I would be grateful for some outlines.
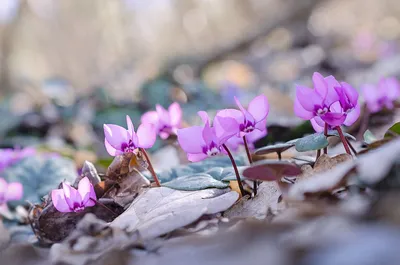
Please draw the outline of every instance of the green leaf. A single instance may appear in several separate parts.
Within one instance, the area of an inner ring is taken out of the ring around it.
[[[171,188],[179,190],[199,190],[207,188],[225,188],[229,186],[229,181],[237,179],[233,169],[229,158],[221,156],[222,157],[217,157],[206,159],[200,162],[193,163],[177,167],[157,173],[159,179],[162,185]],[[245,156],[236,156],[235,161],[239,168],[240,172],[242,169],[246,164]],[[144,172],[144,174],[148,179],[152,180],[151,174],[148,172]]]
[[[260,155],[267,154],[275,152],[281,153],[287,150],[295,145],[295,142],[291,141],[292,142],[282,143],[276,144],[263,147],[256,150],[255,153],[256,155]]]
[[[56,189],[61,182],[65,180],[71,183],[73,183],[77,176],[77,172],[73,161],[60,157],[56,157],[46,158],[42,156],[30,156],[18,162],[12,166],[6,169],[2,172],[0,174],[8,182],[20,182],[23,186],[24,191],[23,198],[19,201],[11,201],[10,204],[14,206],[24,203],[26,200],[33,203],[38,203],[44,195],[48,195],[51,190]]]
[[[220,181],[215,179],[209,174],[199,173],[201,174],[188,175],[174,179],[171,181],[162,184],[162,186],[178,190],[183,190],[192,191],[205,189],[210,188],[218,188],[220,189],[229,187],[229,183]]]
[[[332,136],[340,137],[338,131],[334,130],[330,130],[330,132],[329,130],[327,134],[329,136],[327,137]],[[344,132],[344,134],[343,132],[344,136],[348,139],[352,139],[350,140],[356,141],[356,138],[352,135]]]
[[[322,133],[314,133],[316,134],[309,135],[299,139],[295,142],[295,147],[298,152],[303,152],[317,150],[322,149],[328,146],[330,144],[329,143],[326,136]]]
[[[397,122],[388,129],[384,136],[384,138],[389,138],[396,137],[400,135],[400,122]]]
[[[367,144],[372,144],[372,143],[377,141],[378,139],[373,134],[370,130],[366,130],[364,134],[363,135],[364,142]]]

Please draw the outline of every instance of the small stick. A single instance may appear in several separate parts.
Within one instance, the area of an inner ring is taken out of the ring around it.
[[[328,132],[328,125],[329,124],[325,123],[324,130],[324,134],[327,138],[328,134],[327,136]],[[324,154],[327,154],[328,147],[325,147],[323,151],[324,151]]]
[[[250,152],[250,149],[249,151],[247,140],[245,135],[244,134],[243,139],[245,148],[248,160],[251,165],[253,162]],[[258,185],[257,180],[255,180],[253,181],[253,185],[254,197],[257,193],[257,189]]]
[[[351,154],[351,152],[347,141],[343,133],[341,128],[339,127],[341,126],[337,126],[336,129],[337,130],[344,147],[346,151],[350,156]]]
[[[140,148],[140,150],[144,155],[148,163],[148,169],[152,175],[158,187],[160,187],[161,186],[158,178],[156,172],[155,172],[151,162],[147,153],[145,150],[146,149]]]
[[[239,172],[235,161],[231,153],[225,144],[221,145],[223,146],[227,153],[230,159],[235,172],[238,183],[239,188],[242,196],[246,195],[241,181]]]
[[[347,143],[354,154],[356,157],[358,153],[357,152],[353,146],[352,145],[350,141],[346,138]]]

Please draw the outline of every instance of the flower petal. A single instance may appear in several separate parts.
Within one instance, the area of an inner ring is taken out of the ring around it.
[[[294,103],[294,112],[296,115],[296,116],[300,117],[300,118],[305,120],[309,120],[315,116],[312,111],[307,111],[300,103],[297,97],[296,96]]]
[[[326,99],[328,92],[328,85],[324,78],[320,73],[316,72],[315,71],[312,78],[315,91],[320,95],[322,99]]]
[[[188,153],[187,156],[188,160],[192,162],[196,162],[201,161],[208,157],[207,155],[203,153],[199,153],[195,154]]]
[[[396,78],[392,77],[386,79],[387,93],[387,97],[393,101],[399,99],[400,95],[400,84],[398,80]]]
[[[203,130],[203,126],[194,126],[186,128],[180,129],[177,132],[177,138],[180,145],[183,150],[187,153],[200,153],[202,152],[202,148],[205,144],[202,134]]]
[[[84,204],[86,206],[87,203],[92,200],[96,201],[96,196],[93,185],[92,185],[87,177],[85,177],[81,179],[78,185],[78,191],[82,199],[82,204]]]
[[[154,144],[156,140],[156,133],[154,125],[150,124],[141,124],[138,129],[137,132],[138,142],[137,146],[143,148],[151,148]]]
[[[17,182],[13,182],[8,184],[7,190],[5,194],[5,199],[6,201],[15,200],[19,200],[22,198],[23,194],[23,188],[22,184]]]
[[[316,105],[321,106],[323,103],[323,99],[315,90],[302,86],[297,85],[296,88],[296,96],[301,106],[307,111],[314,112],[315,108]]]
[[[357,104],[353,110],[348,113],[346,118],[343,124],[347,126],[350,126],[355,123],[360,116],[360,104]]]
[[[131,119],[128,115],[126,115],[126,119],[128,131],[130,134],[131,136],[133,131],[134,134],[135,133],[134,128],[134,126]]]
[[[57,190],[53,190],[51,194],[53,204],[56,209],[60,212],[72,212],[71,208],[67,202],[65,198],[63,189],[55,189]]]
[[[204,124],[208,123],[206,122],[210,123],[210,120],[208,115],[207,112],[203,111],[198,111],[197,113],[200,117],[203,123]]]
[[[76,203],[81,204],[82,200],[80,195],[77,190],[66,183],[62,183],[63,190],[64,194],[65,200],[71,209],[74,209],[74,203]]]
[[[349,84],[345,82],[341,82],[341,86],[344,88],[344,91],[346,95],[349,100],[349,102],[353,104],[354,107],[358,102],[358,99],[359,95],[356,89],[355,89]]]
[[[332,76],[325,77],[325,80],[328,86],[328,90],[327,95],[324,101],[327,106],[329,106],[334,102],[338,101],[339,99],[339,98],[334,88],[336,87],[340,87],[340,85],[338,81],[331,75]]]
[[[246,138],[249,143],[253,143],[266,136],[268,132],[267,131],[266,129],[262,130],[255,130],[246,135]]]
[[[172,127],[179,127],[181,123],[182,117],[182,110],[180,106],[176,101],[169,106],[168,110],[170,118],[170,122]]]
[[[259,122],[265,119],[266,119],[267,116],[269,112],[269,104],[266,96],[264,95],[260,95],[256,97],[249,103],[248,108],[248,112],[254,117],[255,121],[255,122]]]
[[[203,138],[206,145],[207,146],[209,146],[213,141],[216,142],[216,137],[214,129],[210,126],[209,122],[207,122],[204,126],[202,133],[202,138]]]
[[[324,126],[320,126],[315,119],[316,118],[314,118],[310,120],[312,125],[312,126],[316,132],[323,132],[324,130]]]
[[[235,95],[234,99],[241,112],[243,113],[245,120],[252,122],[250,123],[255,123],[255,119],[249,111],[245,109]]]
[[[221,111],[217,113],[216,117],[214,119],[214,123],[215,133],[218,139],[219,138],[224,137],[228,135],[233,135],[239,133],[240,129],[239,123],[238,120],[244,122],[244,117],[242,113],[240,111],[232,109],[227,109]]]
[[[149,111],[145,113],[144,113],[141,118],[141,123],[149,123],[155,125],[158,129],[159,123],[159,117],[157,112],[155,111]]]
[[[105,147],[108,153],[112,156],[116,156],[122,154],[123,152],[118,150],[113,147],[108,143],[107,139],[104,139],[104,141]]]
[[[158,104],[156,106],[156,111],[158,114],[160,122],[165,125],[170,125],[170,117],[169,113],[165,108]]]
[[[323,119],[321,120],[323,120],[328,124],[332,126],[341,126],[345,120],[346,118],[346,114],[342,113],[329,112],[320,117]]]
[[[267,120],[265,119],[255,124],[255,128],[256,130],[254,131],[262,131],[266,130]]]
[[[125,143],[125,144],[129,142],[130,136],[130,135],[126,129],[120,126],[111,124],[104,124],[104,131],[105,137],[108,143],[114,148],[118,150],[123,151],[121,146]]]

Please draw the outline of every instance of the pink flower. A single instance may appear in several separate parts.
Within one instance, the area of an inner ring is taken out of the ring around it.
[[[168,111],[161,106],[157,104],[156,107],[156,111],[151,111],[147,112],[142,116],[141,121],[143,123],[148,123],[153,124],[156,128],[157,133],[159,134],[162,139],[166,139],[172,134],[176,134],[177,129],[181,128],[182,115],[182,111],[180,105],[176,102],[175,102],[169,106]]]
[[[246,139],[248,144],[249,149],[254,149],[254,142],[255,142],[260,139],[267,135],[267,130],[261,131],[257,130],[253,130],[255,131],[249,133],[246,135]],[[237,135],[230,138],[226,141],[226,145],[230,150],[237,151],[239,147],[239,145],[244,145],[243,137],[239,137]]]
[[[9,201],[15,200],[19,200],[22,198],[23,194],[23,187],[21,183],[16,182],[8,183],[2,178],[0,178],[0,214],[4,214],[8,212],[8,208],[6,203]]]
[[[108,152],[112,156],[114,156],[130,152],[137,152],[137,148],[149,148],[153,146],[156,139],[156,135],[154,125],[150,124],[141,124],[138,129],[136,134],[135,132],[133,124],[129,116],[126,116],[128,130],[120,126],[111,124],[104,124],[105,146]]]
[[[269,112],[269,106],[267,98],[263,95],[259,95],[252,100],[249,104],[247,110],[243,107],[236,97],[235,98],[236,103],[241,111],[234,109],[225,109],[218,112],[214,121],[214,126],[220,131],[224,131],[228,135],[237,134],[238,137],[243,137],[243,136],[256,130],[261,132],[266,130],[266,119]],[[231,119],[234,119],[235,123],[231,123]],[[230,119],[223,119],[225,118],[232,118]],[[227,125],[224,121],[228,122]]]
[[[87,177],[86,177],[79,181],[77,190],[66,183],[62,183],[62,189],[53,190],[51,194],[52,198],[53,204],[58,211],[63,212],[78,212],[83,211],[86,207],[90,207],[95,205],[97,200],[95,192],[93,186]]]
[[[339,83],[333,76],[324,77],[318,73],[314,73],[313,78],[314,90],[303,86],[296,85],[296,97],[294,107],[295,114],[299,117],[306,120],[310,120],[316,132],[323,131],[325,123],[332,128],[343,125],[350,126],[357,120],[360,114],[360,107],[358,103],[358,94],[356,90],[348,84],[344,82]]]
[[[400,84],[397,79],[392,77],[393,78],[381,78],[377,86],[372,85],[368,84],[364,85],[361,89],[369,111],[372,113],[378,112],[385,108],[390,110],[394,108],[394,103],[400,96]]]
[[[222,146],[226,141],[226,140],[233,136],[234,134],[228,135],[223,131],[218,131],[215,127],[211,127],[210,124],[209,118],[206,112],[202,111],[198,112],[201,117],[205,126],[193,126],[188,128],[178,129],[177,133],[178,141],[181,147],[187,154],[188,160],[192,162],[200,161],[206,159],[204,158],[215,156],[221,153],[226,153]],[[226,124],[236,124],[236,121],[232,118],[222,118]]]

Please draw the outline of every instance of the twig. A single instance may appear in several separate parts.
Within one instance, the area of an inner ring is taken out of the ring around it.
[[[140,150],[144,155],[148,163],[148,169],[152,175],[158,187],[160,187],[161,186],[158,178],[156,173],[155,172],[151,162],[146,151],[144,150],[146,149],[140,148]]]
[[[250,152],[250,149],[249,151],[247,140],[245,135],[244,134],[243,139],[245,148],[249,163],[252,164],[253,162]],[[257,180],[254,180],[253,183],[253,188],[254,196],[258,195],[257,194],[257,189],[258,185]]]

